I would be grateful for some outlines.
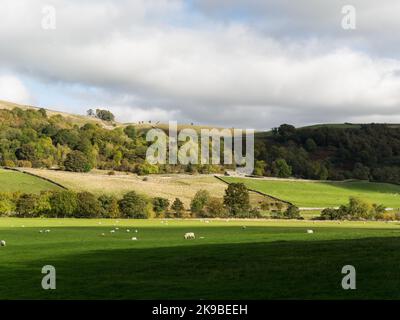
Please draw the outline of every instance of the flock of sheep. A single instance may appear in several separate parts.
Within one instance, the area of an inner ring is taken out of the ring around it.
[[[187,240],[192,240],[196,239],[195,233],[193,232],[186,232],[184,235],[184,239]],[[5,247],[6,245],[6,241],[4,240],[0,240],[0,247]],[[49,229],[45,229],[47,230],[40,230],[39,233],[50,233],[51,230]],[[114,233],[120,229],[117,227],[111,230],[110,229],[110,233]],[[307,232],[307,234],[313,234],[315,230],[309,229],[305,232]],[[132,237],[131,239],[132,241],[136,241],[139,239],[136,237]],[[132,231],[130,229],[126,229],[126,232],[129,233]],[[138,233],[138,231],[136,228],[133,232]],[[103,233],[102,232],[101,236],[105,236],[107,234]],[[242,226],[242,229],[246,229],[246,226]],[[208,219],[207,221],[203,221],[206,223],[209,223]],[[165,223],[167,224],[168,223],[163,221],[160,223]],[[204,239],[204,237],[200,237],[200,239]],[[101,222],[98,223],[101,224]]]

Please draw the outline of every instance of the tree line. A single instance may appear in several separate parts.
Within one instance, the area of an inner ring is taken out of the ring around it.
[[[298,178],[322,180],[336,180],[355,179],[395,183],[400,183],[400,127],[384,124],[373,124],[330,126],[324,126],[297,128],[288,124],[284,124],[273,130],[270,135],[256,135],[255,157],[257,160],[255,166],[255,175],[286,177],[292,176]]]
[[[223,198],[212,197],[207,190],[199,190],[191,200],[190,208],[186,208],[181,200],[177,198],[171,203],[168,199],[161,197],[149,198],[134,191],[128,192],[120,197],[105,194],[97,196],[89,192],[76,192],[67,190],[42,192],[38,194],[26,193],[0,193],[0,216],[66,218],[70,217],[79,218],[131,218],[136,219],[159,218],[228,218],[258,218],[262,217],[259,206],[251,206],[249,192],[243,183],[234,183],[228,185]],[[298,208],[291,206],[284,211],[278,210],[276,217],[301,219]]]

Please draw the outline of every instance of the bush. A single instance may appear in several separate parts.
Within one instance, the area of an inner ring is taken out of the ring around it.
[[[129,218],[145,219],[149,217],[150,213],[148,209],[148,203],[146,199],[142,196],[133,191],[124,195],[122,199],[118,202],[120,211],[123,216]]]
[[[11,216],[16,210],[13,194],[7,193],[0,193],[0,216]]]
[[[173,210],[175,217],[181,218],[183,215],[185,209],[184,206],[183,202],[178,198],[176,198],[173,203],[171,207],[172,211]]]
[[[205,209],[206,217],[224,217],[227,215],[227,211],[226,208],[225,208],[222,200],[218,198],[210,198],[207,203]]]
[[[3,164],[5,167],[9,167],[11,168],[16,167],[16,165],[14,161],[12,160],[5,160],[4,159]]]
[[[191,212],[196,215],[202,217],[200,216],[205,216],[205,207],[210,199],[210,194],[208,191],[204,190],[200,190],[198,191],[197,191],[194,197],[191,202],[190,207]]]
[[[92,193],[88,192],[82,192],[77,194],[77,206],[76,210],[75,217],[89,217],[96,217],[101,216],[101,213],[102,209],[98,200]]]
[[[58,191],[60,192],[55,192],[51,194],[50,199],[49,198],[51,208],[50,210],[50,214],[55,217],[73,217],[76,212],[77,208],[77,197],[75,193],[70,191]]]
[[[84,153],[81,152],[76,150],[68,154],[64,162],[64,164],[65,170],[69,171],[78,172],[88,172],[91,170],[91,166],[89,161],[87,157]]]
[[[164,213],[168,210],[170,203],[168,199],[160,197],[155,197],[152,202],[153,206],[153,209],[157,216],[159,216],[163,213]]]
[[[246,187],[243,183],[231,183],[225,191],[224,200],[224,204],[228,210],[231,215],[236,216],[248,212],[250,209],[250,202],[249,193]]]
[[[25,160],[19,160],[17,161],[17,165],[18,167],[27,168],[32,168],[32,164],[31,161]]]
[[[289,205],[289,206],[283,214],[284,217],[288,219],[299,219],[301,218],[300,211],[298,207],[293,205]]]
[[[118,202],[117,198],[115,196],[107,195],[103,195],[98,198],[100,203],[102,216],[104,217],[115,218],[119,218],[120,214]]]
[[[39,196],[35,194],[22,194],[18,199],[16,203],[16,210],[17,216],[24,217],[32,217],[37,216],[38,212],[37,213],[37,208],[39,200]]]

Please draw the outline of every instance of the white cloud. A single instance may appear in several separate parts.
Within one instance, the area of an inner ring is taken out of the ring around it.
[[[0,100],[10,101],[22,104],[33,104],[33,99],[27,88],[24,85],[18,78],[12,75],[0,75]]]
[[[75,84],[107,93],[107,104],[123,120],[173,120],[220,124],[229,126],[266,127],[283,122],[303,123],[365,118],[399,114],[400,96],[400,59],[361,48],[360,43],[366,48],[377,40],[375,35],[369,38],[365,30],[384,33],[377,20],[391,28],[398,25],[398,20],[392,19],[394,13],[400,13],[399,6],[391,0],[385,0],[392,10],[373,5],[369,0],[360,8],[359,33],[348,35],[357,45],[348,40],[340,28],[340,16],[334,14],[342,1],[332,1],[329,6],[323,7],[310,0],[295,3],[286,0],[274,5],[269,1],[250,1],[249,8],[259,9],[258,15],[266,14],[270,8],[275,15],[271,28],[233,19],[219,20],[208,12],[222,10],[211,5],[203,16],[186,8],[183,1],[154,0],[150,1],[91,1],[51,0],[57,11],[57,29],[51,32],[40,29],[41,7],[49,2],[40,0],[2,0],[0,7],[7,17],[0,26],[0,41],[7,44],[0,52],[0,65],[33,76],[39,81]],[[372,19],[374,7],[387,15],[387,19]],[[279,19],[282,15],[279,10],[287,14],[292,24]],[[274,32],[283,22],[285,32]],[[100,96],[86,99],[92,104]],[[304,38],[314,28],[318,31]],[[302,32],[293,32],[297,25]]]

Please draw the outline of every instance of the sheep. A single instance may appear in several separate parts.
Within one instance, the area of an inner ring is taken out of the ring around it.
[[[138,240],[137,237],[132,237],[131,240],[133,241],[137,241]]]
[[[307,231],[308,234],[312,234],[315,232],[313,230],[309,229]]]
[[[125,231],[129,233],[130,231],[130,229],[128,229]]]
[[[195,239],[195,234],[192,232],[188,232],[190,233],[186,233],[184,236],[184,239],[188,240],[191,239]]]
[[[48,230],[45,230],[46,233],[48,233],[52,230],[46,229]]]
[[[115,230],[111,230],[110,233],[115,233]]]
[[[246,229],[247,227],[246,226],[242,226],[242,229]]]
[[[101,236],[105,236],[105,233],[102,233]]]
[[[7,246],[6,245],[6,241],[5,240],[1,240],[0,242],[0,246],[3,247]]]

